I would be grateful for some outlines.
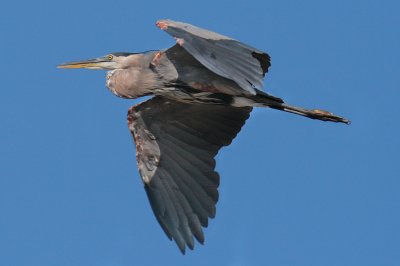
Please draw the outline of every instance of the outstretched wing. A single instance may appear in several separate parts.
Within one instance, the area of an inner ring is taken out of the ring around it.
[[[256,95],[255,89],[262,90],[263,86],[263,79],[270,66],[270,58],[268,54],[233,39],[204,29],[199,28],[189,24],[170,20],[159,20],[156,24],[157,26],[175,38],[179,44],[202,64],[215,73],[219,75],[232,80],[238,84],[243,89],[251,94]]]
[[[215,205],[218,200],[219,175],[215,170],[215,156],[221,147],[230,144],[240,130],[251,112],[252,108],[238,108],[227,106],[192,104],[180,103],[160,97],[155,97],[130,109],[128,113],[128,124],[136,145],[136,153],[139,171],[155,216],[169,239],[175,241],[183,254],[187,245],[192,250],[194,246],[193,236],[201,243],[205,242],[202,227],[207,227],[209,217],[214,218],[216,211]]]

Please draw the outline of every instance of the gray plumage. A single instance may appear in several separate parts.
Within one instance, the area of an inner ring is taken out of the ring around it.
[[[137,159],[139,168],[151,206],[158,221],[169,238],[175,240],[180,250],[184,252],[186,243],[192,250],[194,246],[193,236],[201,243],[205,242],[201,226],[207,227],[209,218],[213,218],[216,212],[215,205],[218,199],[219,174],[214,170],[215,162],[214,157],[222,146],[229,145],[241,128],[251,111],[251,107],[238,108],[222,105],[211,105],[182,103],[160,97],[156,97],[148,101],[131,108],[128,113],[128,123],[137,147]]]
[[[215,156],[222,147],[230,144],[246,121],[253,107],[267,107],[292,113],[319,120],[346,123],[351,121],[326,111],[316,109],[310,110],[289,105],[279,98],[262,91],[263,79],[271,64],[269,54],[225,36],[184,23],[167,20],[159,20],[156,25],[175,38],[177,43],[169,49],[142,53],[114,53],[99,58],[62,64],[59,68],[74,68],[107,69],[106,85],[116,96],[132,99],[148,95],[155,95],[152,99],[132,107],[128,113],[128,125],[136,145],[136,154],[139,171],[154,214],[168,238],[175,241],[182,253],[186,252],[184,247],[194,248],[194,237],[199,243],[204,243],[203,227],[207,227],[209,218],[214,218],[218,199],[219,176],[215,169]]]

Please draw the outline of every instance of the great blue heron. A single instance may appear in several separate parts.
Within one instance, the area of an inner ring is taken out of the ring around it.
[[[288,105],[281,99],[263,92],[263,79],[270,66],[270,58],[268,54],[228,37],[184,23],[167,20],[160,20],[155,24],[176,39],[176,44],[169,49],[139,53],[114,53],[95,59],[67,63],[57,66],[63,68],[109,69],[106,76],[107,87],[117,96],[132,99],[147,95],[155,95],[151,99],[130,108],[128,112],[128,124],[136,145],[136,154],[139,171],[154,214],[169,239],[175,241],[183,254],[187,245],[191,250],[194,246],[194,236],[202,245],[205,238],[201,227],[207,227],[209,218],[214,218],[218,196],[219,175],[215,170],[215,156],[221,147],[229,145],[240,130],[254,107],[267,107],[293,113],[314,119],[350,124],[349,120],[322,110],[309,110]]]

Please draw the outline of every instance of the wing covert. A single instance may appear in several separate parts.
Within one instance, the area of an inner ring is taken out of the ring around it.
[[[214,157],[222,146],[229,145],[240,130],[251,112],[251,108],[238,108],[227,106],[192,104],[180,103],[160,97],[155,97],[131,108],[128,113],[128,124],[136,145],[138,167],[144,186],[155,216],[169,239],[176,242],[180,250],[184,253],[186,244],[192,250],[194,246],[194,237],[202,244],[205,238],[201,227],[207,227],[209,218],[214,218],[216,211],[215,205],[218,199],[219,174],[214,170],[215,166]]]
[[[242,89],[253,95],[256,95],[256,89],[263,90],[263,79],[271,64],[269,55],[257,49],[226,36],[191,25],[186,23],[169,20],[159,20],[156,24],[157,26],[175,38],[179,44],[202,64],[209,69],[219,75],[232,80],[238,84]]]

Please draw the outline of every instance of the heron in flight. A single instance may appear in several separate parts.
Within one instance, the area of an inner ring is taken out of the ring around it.
[[[319,120],[350,124],[350,121],[323,110],[314,109],[310,110],[289,105],[282,100],[263,91],[263,79],[270,66],[270,56],[264,52],[226,36],[185,23],[168,20],[158,20],[156,25],[176,39],[176,44],[169,49],[139,53],[112,53],[99,58],[62,64],[58,68],[80,68],[109,70],[106,76],[106,84],[110,91],[119,97],[133,99],[143,96],[152,95],[151,99],[130,108],[128,112],[128,126],[136,145],[136,154],[139,171],[155,217],[170,240],[174,240],[183,254],[186,247],[194,249],[194,238],[203,245],[204,237],[202,227],[208,227],[208,218],[215,218],[220,176],[215,170],[215,156],[222,147],[229,145],[238,133],[254,107],[267,107]]]

